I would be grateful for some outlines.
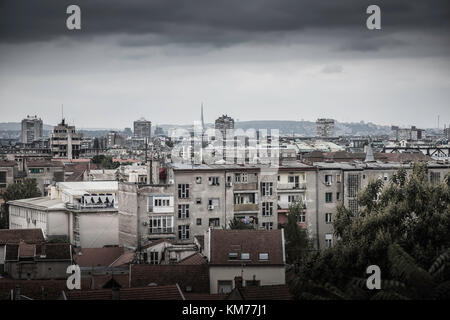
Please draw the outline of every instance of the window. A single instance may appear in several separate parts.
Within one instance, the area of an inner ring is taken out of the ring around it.
[[[325,234],[325,244],[327,248],[331,248],[333,244],[332,234]]]
[[[331,185],[332,183],[332,175],[325,175],[325,182],[327,185]]]
[[[219,208],[220,203],[220,199],[218,198],[212,198],[208,199],[208,208],[209,210],[213,210],[215,208]]]
[[[262,205],[262,215],[265,216],[272,216],[273,214],[273,202],[263,202]]]
[[[189,184],[178,184],[178,197],[181,198],[189,198]]]
[[[202,200],[201,202],[201,198],[196,198],[196,204],[201,204]]]
[[[213,185],[218,186],[219,184],[219,177],[210,177],[208,178],[209,182],[209,185]]]
[[[440,172],[430,172],[430,181],[433,185],[434,184],[440,183]]]
[[[178,207],[178,218],[180,219],[184,219],[189,218],[189,204],[179,204]]]
[[[325,222],[328,224],[332,222],[332,214],[330,213],[326,213],[325,216]]]
[[[201,218],[197,218],[196,221],[196,225],[201,225],[202,223],[202,219]]]
[[[288,195],[288,203],[294,203],[298,201],[300,197],[298,196],[300,195]]]
[[[341,182],[341,174],[336,174],[336,182],[339,183]]]
[[[273,193],[273,183],[271,182],[263,182],[262,185],[262,195],[265,196],[271,196]]]
[[[4,171],[0,171],[0,188],[2,188],[6,187],[6,172]]]
[[[154,216],[149,218],[149,232],[150,234],[171,233],[173,232],[173,217],[171,216]]]
[[[351,197],[356,197],[359,190],[360,180],[360,176],[357,174],[349,174],[348,177],[348,196]],[[365,175],[363,175],[363,178],[365,178]]]
[[[240,183],[241,181],[241,174],[239,173],[237,173],[233,176],[235,176],[235,181],[236,183]]]
[[[349,208],[352,213],[356,214],[358,211],[358,203],[357,199],[349,199]]]
[[[327,203],[331,203],[332,201],[332,193],[328,192],[326,193],[325,194],[325,202]]]
[[[189,239],[190,235],[190,226],[188,225],[181,225],[179,226],[178,227],[178,237],[180,240],[184,240]]]
[[[241,253],[241,260],[250,260],[250,253]]]
[[[228,259],[231,260],[237,260],[238,258],[238,253],[232,252],[234,253],[229,253],[228,255]]]
[[[219,227],[220,225],[220,219],[218,218],[210,218],[209,221],[209,226],[212,227]]]
[[[306,222],[306,215],[305,211],[302,211],[299,216],[299,222],[303,223]]]
[[[269,254],[267,253],[259,253],[259,260],[262,261],[267,261],[269,258]]]
[[[195,178],[195,180],[197,184],[201,184],[202,180],[202,177],[199,176]]]
[[[223,294],[227,294],[231,292],[232,290],[232,281],[228,281],[220,280],[218,282],[218,292],[216,293]]]
[[[159,264],[159,252],[152,252],[154,251],[150,252],[150,264]]]
[[[262,228],[266,230],[272,230],[273,228],[273,222],[263,222],[262,224]]]
[[[337,192],[336,195],[336,200],[338,200],[339,202],[340,198],[340,192]]]

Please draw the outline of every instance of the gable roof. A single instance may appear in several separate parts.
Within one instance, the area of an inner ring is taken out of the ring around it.
[[[229,230],[211,229],[211,242],[210,246],[211,254],[209,263],[212,265],[240,265],[244,264],[249,265],[284,265],[283,255],[282,230]],[[250,260],[240,260],[240,253],[250,253]],[[264,261],[259,260],[259,253],[268,253],[268,260]],[[229,260],[229,253],[238,253],[238,259],[234,260]]]
[[[81,267],[107,267],[111,265],[115,261],[124,253],[124,248],[119,246],[115,247],[89,248],[75,248],[74,261]]]
[[[164,285],[168,285],[179,284],[182,290],[186,291],[187,286],[191,288],[192,292],[197,293],[209,293],[209,270],[207,265],[183,265],[175,264],[173,265],[131,265],[130,272],[130,281],[131,287],[140,287],[147,286],[151,284]]]
[[[44,236],[41,228],[37,229],[0,229],[0,245],[8,243],[18,243],[21,241],[28,243],[39,243],[44,241]]]
[[[70,261],[72,260],[71,249],[71,245],[68,243],[50,243],[32,244],[28,244],[24,242],[19,243],[21,244],[5,244],[5,261],[17,261],[21,258],[34,258],[34,260],[59,260]]]
[[[206,257],[199,253],[195,253],[179,261],[178,264],[185,265],[197,265],[206,264],[207,262]]]

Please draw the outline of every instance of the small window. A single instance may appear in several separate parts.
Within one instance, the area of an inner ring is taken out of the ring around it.
[[[202,219],[201,218],[197,218],[196,220],[196,224],[199,225],[203,224],[202,223]]]
[[[201,198],[196,198],[196,204],[201,204],[202,200],[201,202]]]
[[[268,253],[259,253],[259,260],[264,261],[268,260],[269,258],[269,257]]]
[[[196,177],[196,182],[197,184],[201,184],[202,180],[202,177]]]
[[[250,260],[250,254],[248,253],[241,253],[241,260]]]
[[[237,260],[238,256],[238,253],[229,253],[228,255],[228,259],[231,260]]]

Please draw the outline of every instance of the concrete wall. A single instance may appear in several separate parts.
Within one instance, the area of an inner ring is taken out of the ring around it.
[[[99,248],[108,245],[119,245],[119,216],[117,212],[106,213],[77,213],[79,218],[79,226],[80,244],[82,248]]]
[[[218,281],[232,281],[232,285],[234,289],[234,278],[238,276],[242,276],[244,281],[244,287],[245,285],[245,281],[252,280],[255,276],[255,280],[260,280],[260,285],[278,285],[286,283],[285,276],[285,270],[284,266],[247,266],[243,268],[240,266],[209,266],[210,286],[210,294],[218,293]]]

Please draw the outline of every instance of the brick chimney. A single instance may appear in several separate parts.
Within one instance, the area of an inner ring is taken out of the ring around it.
[[[237,276],[234,278],[235,284],[235,288],[241,289],[243,286],[243,280],[241,276]]]

